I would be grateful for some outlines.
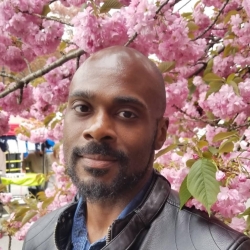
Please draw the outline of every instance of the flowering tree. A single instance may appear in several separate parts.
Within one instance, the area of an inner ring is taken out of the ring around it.
[[[30,120],[18,129],[21,138],[35,142],[40,142],[48,138],[58,141],[62,139],[63,114],[66,104],[69,83],[76,69],[89,55],[103,48],[114,45],[123,45],[135,48],[155,61],[163,75],[166,83],[167,106],[165,114],[170,120],[168,136],[164,146],[155,156],[155,166],[171,183],[173,188],[180,191],[181,205],[194,206],[215,215],[234,228],[245,233],[250,234],[250,211],[245,205],[250,196],[250,152],[249,148],[250,138],[250,98],[250,2],[246,0],[200,0],[194,6],[192,12],[182,14],[176,6],[188,2],[183,0],[150,1],[144,0],[9,0],[1,0],[0,5],[0,65],[2,66],[0,88],[0,136],[8,130],[9,115],[18,115]],[[9,235],[17,234],[21,240],[32,222],[44,214],[70,201],[76,191],[65,174],[62,161],[53,164],[53,169],[56,174],[56,185],[40,194],[39,201],[27,198],[25,207],[18,208],[5,200],[12,213],[10,219],[3,225]]]

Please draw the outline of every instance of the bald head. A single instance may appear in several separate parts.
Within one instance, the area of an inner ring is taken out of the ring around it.
[[[91,74],[94,69],[95,73],[95,77],[101,76],[103,72],[104,73],[110,72],[110,81],[112,79],[112,75],[119,74],[119,77],[125,78],[132,83],[133,82],[148,91],[151,96],[151,99],[154,99],[154,104],[155,108],[154,112],[157,112],[157,116],[160,117],[164,114],[166,103],[165,87],[164,80],[161,73],[155,64],[142,54],[134,49],[122,46],[113,46],[99,51],[94,54],[87,59],[79,68],[75,74],[72,83],[77,79],[78,81],[80,80],[84,84],[85,76]],[[97,71],[99,75],[96,75]]]

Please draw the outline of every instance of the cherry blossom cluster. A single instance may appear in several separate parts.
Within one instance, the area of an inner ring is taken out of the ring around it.
[[[59,44],[64,31],[64,27],[61,23],[51,20],[41,19],[38,15],[42,15],[43,7],[51,1],[47,0],[40,1],[16,0],[5,0],[0,3],[0,23],[1,37],[0,35],[1,44],[0,48],[1,54],[0,65],[7,66],[10,70],[18,72],[27,68],[27,63],[31,62],[38,56],[54,52]]]

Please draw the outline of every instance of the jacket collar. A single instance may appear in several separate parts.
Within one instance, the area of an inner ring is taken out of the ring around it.
[[[103,249],[107,250],[120,249],[128,249],[137,239],[142,231],[146,228],[148,228],[154,219],[162,209],[167,200],[171,190],[169,182],[162,176],[158,174],[155,174],[155,179],[152,183],[144,200],[138,208],[133,213],[128,216],[123,220],[117,221],[113,224],[112,233],[112,239]]]
[[[164,177],[159,174],[155,172],[152,183],[147,192],[141,204],[131,213],[123,219],[115,221],[112,225],[111,234],[111,240],[103,249],[107,250],[120,249],[127,249],[138,237],[143,230],[148,227],[161,210],[169,196],[171,188],[169,183]],[[55,242],[58,249],[72,249],[68,247],[71,240],[71,233],[73,222],[74,214],[78,203],[71,203],[60,215],[55,230]]]

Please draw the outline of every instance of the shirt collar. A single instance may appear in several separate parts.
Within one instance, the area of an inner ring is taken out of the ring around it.
[[[81,197],[78,202],[78,203],[74,217],[72,231],[72,242],[75,250],[76,249],[84,249],[82,250],[89,249],[92,245],[101,244],[99,243],[105,244],[105,241],[106,237],[103,238],[92,244],[89,243],[87,235],[86,221],[85,218],[86,210],[86,206],[85,202],[82,197]],[[137,207],[142,201],[152,181],[152,175],[150,179],[139,192],[127,205],[122,211],[117,218],[118,219],[123,219]]]

